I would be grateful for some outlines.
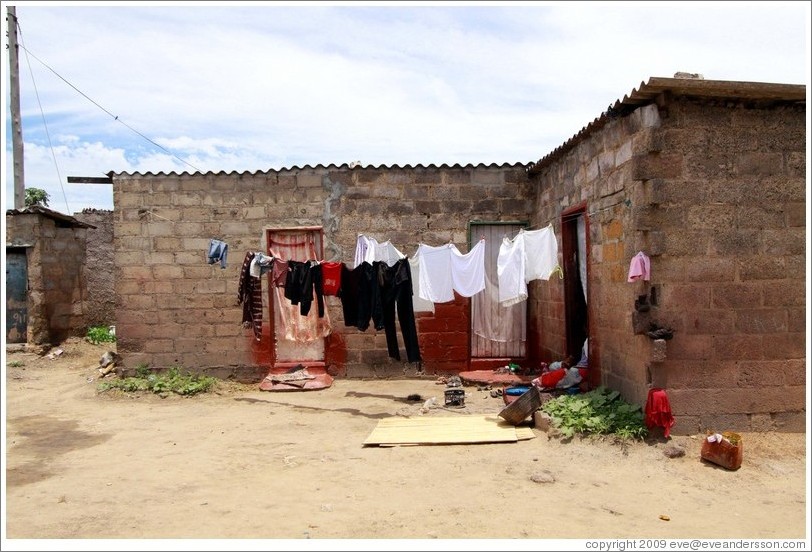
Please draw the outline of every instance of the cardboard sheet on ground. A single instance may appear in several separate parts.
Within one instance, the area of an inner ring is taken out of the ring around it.
[[[364,442],[364,446],[376,445],[381,446],[451,444],[496,443],[501,442],[514,442],[535,437],[532,428],[512,425],[494,415],[463,415],[451,417],[447,416],[411,418],[393,417],[380,420],[374,430]]]

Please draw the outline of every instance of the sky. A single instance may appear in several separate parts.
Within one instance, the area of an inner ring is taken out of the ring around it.
[[[705,79],[802,84],[810,81],[810,2],[206,2],[19,2],[2,2],[4,17],[9,4],[16,5],[25,185],[48,191],[50,208],[70,215],[85,208],[113,209],[112,185],[67,184],[68,176],[103,177],[108,173],[257,171],[358,162],[365,166],[530,163],[547,155],[650,77],[673,77],[676,72],[700,73]],[[6,209],[14,208],[9,57],[3,48],[3,194]]]

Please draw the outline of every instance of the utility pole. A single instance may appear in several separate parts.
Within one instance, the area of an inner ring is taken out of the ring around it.
[[[8,41],[10,72],[10,87],[13,157],[14,189],[14,209],[25,209],[25,189],[22,126],[20,108],[19,69],[18,54],[16,6],[7,6]]]

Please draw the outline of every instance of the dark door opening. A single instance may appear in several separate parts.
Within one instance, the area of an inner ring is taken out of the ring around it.
[[[589,334],[589,323],[587,303],[587,278],[588,272],[587,253],[587,230],[586,205],[580,205],[562,213],[562,253],[563,259],[566,338],[566,354],[572,356],[577,361],[581,358],[582,348]]]

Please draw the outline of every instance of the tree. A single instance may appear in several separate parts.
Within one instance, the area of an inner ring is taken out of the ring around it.
[[[48,207],[49,195],[45,190],[37,188],[25,188],[25,206],[28,207],[39,205]]]

